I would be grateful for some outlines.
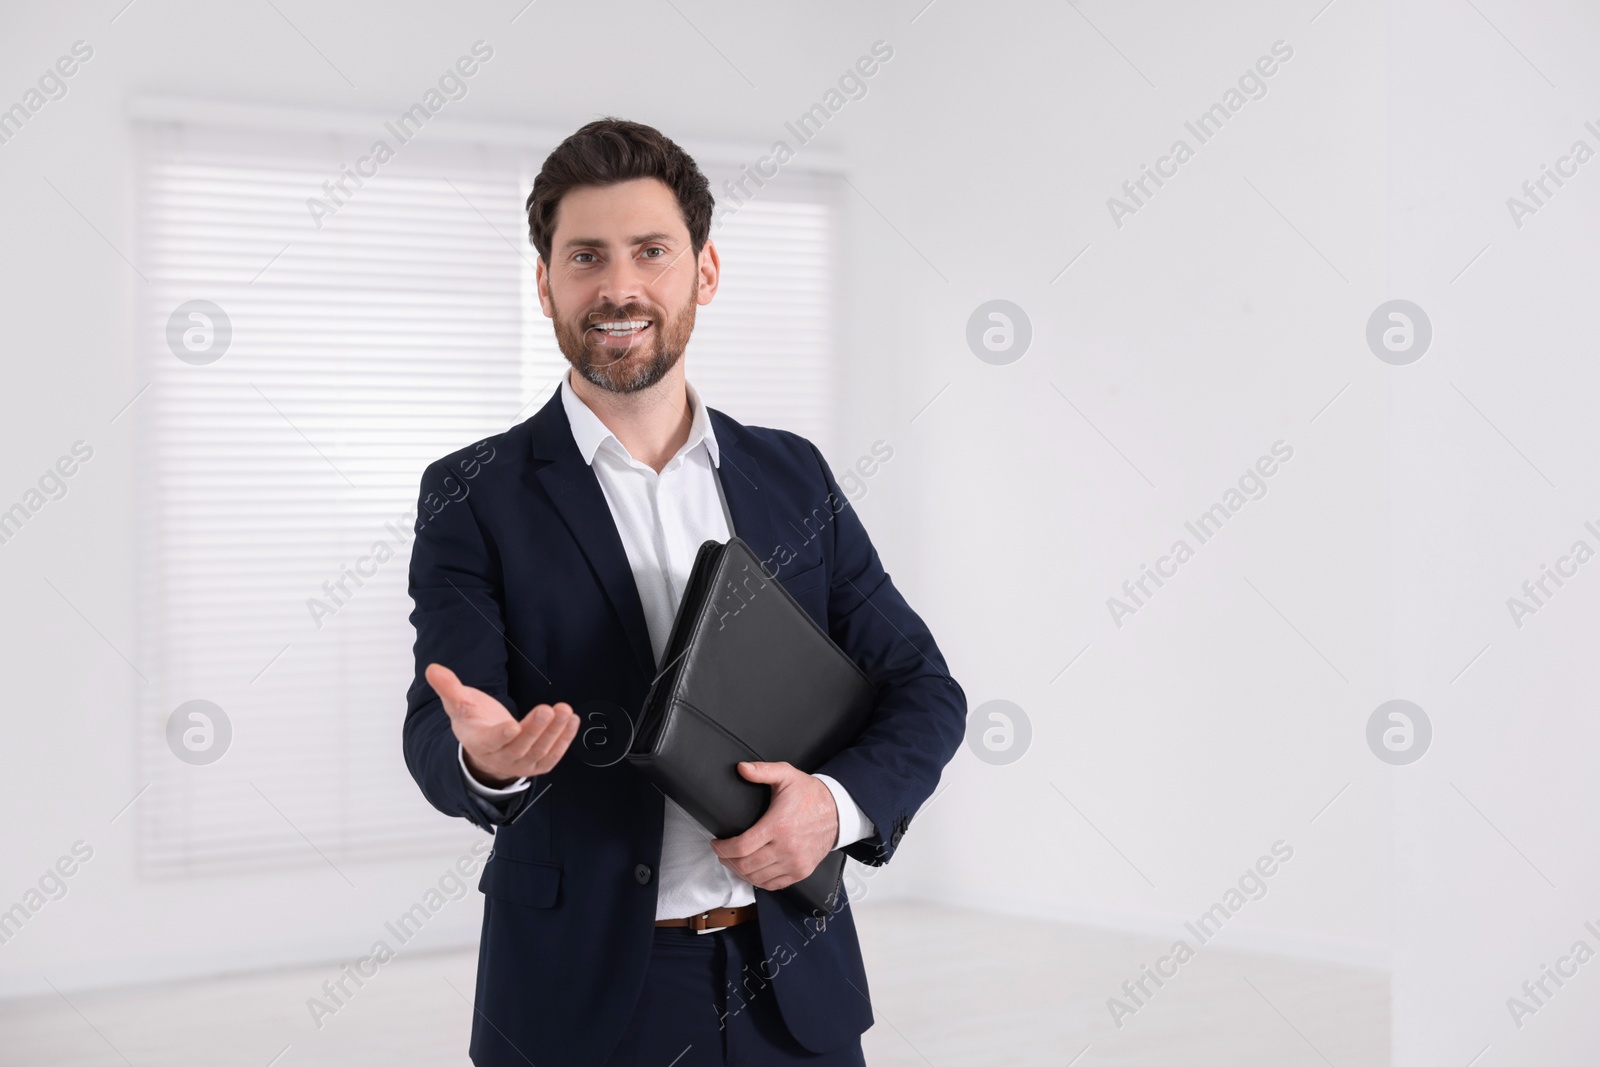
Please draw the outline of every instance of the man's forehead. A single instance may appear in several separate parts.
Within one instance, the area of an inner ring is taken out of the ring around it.
[[[554,227],[559,245],[624,243],[636,244],[654,240],[687,240],[688,233],[675,194],[659,179],[647,178],[602,186],[579,186],[565,194],[557,208]]]

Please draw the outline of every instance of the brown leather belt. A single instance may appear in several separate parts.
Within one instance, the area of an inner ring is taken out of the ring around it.
[[[757,907],[754,903],[736,908],[720,907],[690,917],[658,920],[654,923],[656,927],[688,927],[696,931],[738,925],[756,918]]]

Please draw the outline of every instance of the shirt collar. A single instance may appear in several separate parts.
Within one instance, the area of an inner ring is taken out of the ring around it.
[[[571,367],[563,376],[560,387],[562,403],[574,440],[586,463],[592,465],[597,451],[609,439],[622,454],[626,454],[625,447],[595,413],[571,388],[569,379]],[[703,441],[713,465],[718,466],[720,462],[718,445],[708,412],[693,385],[686,381],[685,386],[688,400],[693,414],[688,438],[677,454],[684,455]]]

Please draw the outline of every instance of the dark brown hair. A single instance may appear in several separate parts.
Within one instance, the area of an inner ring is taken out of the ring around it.
[[[566,191],[583,186],[604,186],[641,178],[659,178],[676,196],[697,258],[708,238],[715,204],[707,179],[690,155],[653,127],[608,116],[586,124],[559,144],[545,160],[526,202],[530,241],[548,265],[558,206]]]

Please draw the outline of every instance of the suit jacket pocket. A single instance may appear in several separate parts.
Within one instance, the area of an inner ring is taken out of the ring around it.
[[[561,865],[535,861],[519,860],[496,853],[490,858],[483,871],[478,887],[480,892],[497,899],[536,908],[548,908],[557,904],[562,871]]]
[[[824,562],[819,560],[816,564],[794,573],[779,573],[778,580],[796,599],[802,599],[802,594],[814,587],[824,576]]]

